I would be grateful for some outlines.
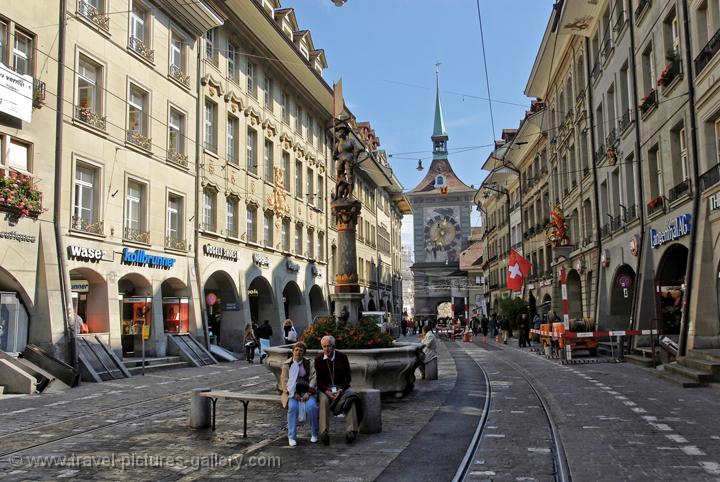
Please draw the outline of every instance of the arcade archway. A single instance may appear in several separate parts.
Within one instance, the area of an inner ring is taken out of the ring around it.
[[[634,271],[629,265],[625,264],[618,268],[612,282],[611,293],[610,314],[614,316],[628,315],[629,316],[632,310],[633,297],[635,288],[635,280],[636,276]]]
[[[108,293],[106,280],[97,272],[89,268],[77,268],[70,271],[70,276],[73,308],[75,312],[86,325],[86,328],[89,333],[110,333],[108,297]]]
[[[28,341],[30,323],[29,308],[29,299],[25,291],[17,280],[4,269],[0,268],[0,351],[13,352],[22,352]]]
[[[658,267],[656,281],[656,294],[658,306],[658,314],[663,334],[676,335],[680,332],[681,309],[684,292],[683,288],[687,266],[688,249],[684,246],[679,244],[673,244],[666,250],[661,259]]]
[[[239,298],[234,280],[227,272],[220,270],[212,273],[205,282],[203,292],[205,303],[208,328],[211,337],[211,341],[228,348],[238,349],[237,333],[242,332],[243,326]]]
[[[120,302],[121,342],[123,355],[138,356],[142,345],[142,331],[152,326],[152,287],[150,282],[143,276],[137,273],[131,273],[122,277],[118,282],[119,304]]]
[[[295,281],[289,281],[285,286],[283,290],[283,309],[284,317],[292,320],[296,329],[300,334],[309,324],[309,320],[307,320],[306,308],[300,288]],[[282,329],[282,324],[278,325],[280,330]]]
[[[275,304],[275,299],[272,288],[269,282],[261,276],[257,276],[250,284],[248,288],[248,301],[250,310],[251,320],[259,326],[267,319],[273,328],[273,340],[282,340],[282,329],[281,324],[277,318],[277,310]]]
[[[328,312],[326,304],[323,295],[322,290],[318,285],[313,285],[309,293],[309,297],[311,313],[313,321],[317,316],[326,316]]]
[[[170,278],[162,282],[161,289],[163,308],[163,323],[165,333],[186,333],[190,332],[189,314],[189,301],[190,291],[184,282],[176,278]]]
[[[569,318],[572,320],[583,318],[582,301],[582,282],[579,274],[575,269],[568,271],[567,278],[567,292],[568,302]]]

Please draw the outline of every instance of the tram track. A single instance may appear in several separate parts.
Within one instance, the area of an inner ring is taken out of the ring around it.
[[[549,404],[535,386],[534,377],[526,370],[515,362],[494,355],[492,360],[497,360],[510,368],[523,379],[533,396],[539,403],[547,428],[551,444],[552,462],[554,473],[554,481],[559,482],[570,482],[572,478],[563,444],[559,432],[550,412]],[[491,415],[491,406],[498,403],[492,388],[492,384],[486,370],[476,357],[471,357],[477,365],[486,381],[486,397],[485,406],[474,436],[468,448],[464,457],[453,478],[453,482],[466,481],[475,475],[473,469],[483,442],[487,440],[487,433],[488,422]],[[489,475],[486,471],[481,475]],[[494,353],[499,352],[493,349]]]
[[[16,445],[8,450],[0,449],[0,459],[33,449],[63,441],[90,433],[129,423],[157,415],[189,407],[189,396],[191,389],[182,392],[164,395],[132,403],[132,407],[124,406],[113,406],[87,414],[68,418],[45,424],[38,425],[3,435],[0,439],[0,446]],[[163,406],[160,410],[143,410],[123,418],[106,423],[90,427],[86,430],[77,430],[78,422],[87,421],[95,421],[104,414],[115,413],[120,410],[134,410],[141,406],[156,404],[161,401],[170,401],[177,399],[178,403]],[[65,433],[45,440],[39,443],[28,444],[21,440],[12,441],[13,439],[37,431],[63,425],[67,423],[68,427],[63,429]],[[221,383],[206,386],[213,389],[248,381],[248,378],[240,378]],[[241,388],[246,388],[264,384],[261,380],[255,383],[240,384]],[[260,378],[255,376],[250,379]]]

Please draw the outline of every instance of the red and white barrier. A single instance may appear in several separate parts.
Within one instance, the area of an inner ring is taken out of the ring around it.
[[[546,331],[535,329],[530,329],[531,333],[540,335],[541,336],[550,336],[554,338],[595,338],[621,336],[657,335],[659,330],[631,330],[609,331],[586,332],[554,331]]]

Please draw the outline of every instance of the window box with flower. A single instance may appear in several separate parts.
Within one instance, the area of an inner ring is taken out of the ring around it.
[[[668,53],[667,58],[668,62],[661,72],[657,80],[657,87],[661,87],[663,95],[667,95],[682,77],[681,58],[677,52],[672,51]]]
[[[658,211],[663,210],[664,201],[664,197],[661,195],[651,200],[647,203],[648,211],[649,216]]]
[[[0,170],[0,210],[8,212],[20,217],[27,217],[35,219],[43,212],[42,203],[42,194],[35,184],[32,177],[15,171],[7,172]]]
[[[652,89],[647,95],[642,98],[638,107],[640,110],[642,115],[645,116],[654,109],[657,105],[657,89]]]

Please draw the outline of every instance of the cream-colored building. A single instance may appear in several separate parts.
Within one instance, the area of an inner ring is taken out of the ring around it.
[[[0,210],[0,351],[21,352],[28,343],[38,345],[60,356],[65,356],[67,319],[63,315],[64,299],[60,282],[57,250],[53,224],[56,169],[54,142],[56,130],[58,51],[56,19],[60,16],[58,2],[39,1],[31,3],[6,2],[0,13],[0,61],[3,80],[0,86]],[[28,208],[22,204],[28,195],[41,196],[41,201]]]

